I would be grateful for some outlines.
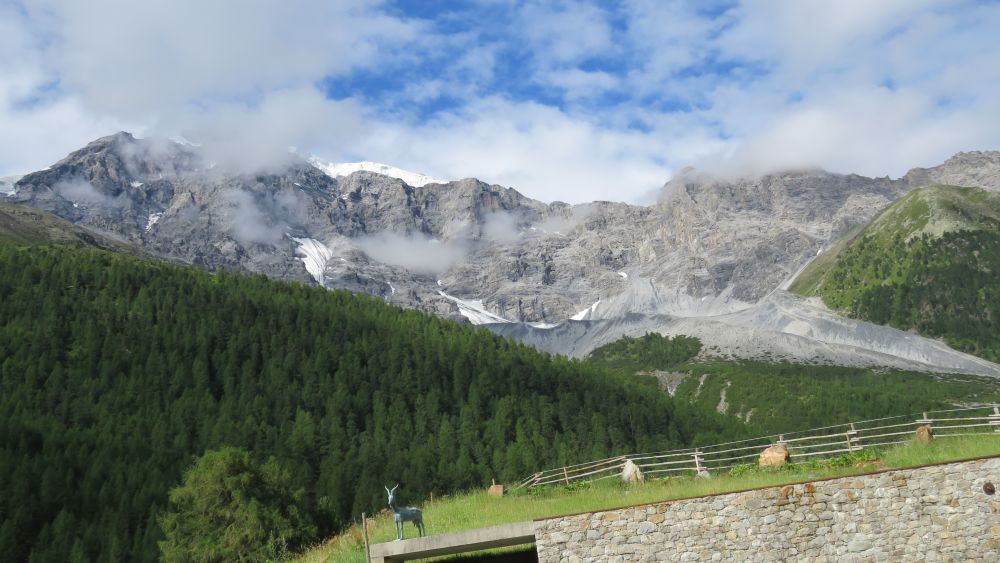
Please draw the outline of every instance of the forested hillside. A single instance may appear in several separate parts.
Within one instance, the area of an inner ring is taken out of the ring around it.
[[[916,190],[892,205],[841,250],[834,259],[816,263],[801,274],[790,289],[804,295],[818,295],[830,307],[858,318],[906,330],[913,329],[925,336],[943,338],[950,346],[995,362],[1000,360],[1000,196],[980,189],[936,186]]]
[[[94,249],[0,244],[0,554],[12,561],[154,560],[161,535],[156,519],[185,468],[206,450],[226,446],[244,447],[260,460],[272,456],[291,470],[292,484],[303,489],[302,511],[318,537],[325,537],[360,512],[384,506],[383,485],[400,482],[401,503],[417,503],[429,493],[484,486],[492,478],[507,482],[538,469],[635,450],[655,450],[739,436],[746,430],[733,420],[685,402],[677,404],[652,386],[612,375],[599,367],[547,355],[476,329],[391,306],[372,298],[241,275],[208,273]]]
[[[691,403],[705,409],[717,409],[743,419],[760,435],[794,431],[854,421],[947,408],[960,404],[1000,402],[1000,380],[988,377],[953,375],[936,375],[898,371],[879,371],[850,367],[720,360],[696,362],[687,361],[701,348],[698,339],[681,336],[667,338],[654,333],[642,337],[623,339],[595,350],[587,361],[618,373],[646,378],[652,374],[677,403]]]

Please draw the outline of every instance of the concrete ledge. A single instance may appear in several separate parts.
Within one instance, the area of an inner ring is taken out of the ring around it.
[[[387,563],[503,547],[535,543],[534,522],[529,521],[451,533],[376,544],[372,545],[370,550],[372,563]]]

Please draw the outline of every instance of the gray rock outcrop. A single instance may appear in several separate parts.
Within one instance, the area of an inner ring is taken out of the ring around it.
[[[922,182],[937,181],[999,187],[1000,153],[961,153],[938,168],[915,170],[898,180],[803,170],[724,180],[689,171],[666,183],[658,203],[647,207],[602,201],[578,205],[538,202],[511,189],[470,179],[414,187],[396,178],[365,171],[334,177],[294,154],[276,169],[254,172],[224,170],[207,161],[196,146],[117,134],[97,140],[42,171],[21,177],[7,200],[40,208],[72,222],[125,239],[157,254],[211,269],[232,269],[371,294],[400,305],[479,324],[508,324],[501,332],[516,336],[553,328],[544,338],[532,336],[527,341],[548,340],[555,351],[579,355],[596,343],[637,330],[662,329],[687,317],[705,333],[718,316],[752,310],[841,234],[869,220],[891,202]],[[568,318],[591,323],[566,325]]]

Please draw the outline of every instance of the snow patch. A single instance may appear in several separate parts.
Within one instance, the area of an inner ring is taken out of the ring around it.
[[[130,182],[131,187],[136,188],[140,187],[145,184],[142,182],[137,181],[134,181]]]
[[[628,279],[628,274],[625,272],[621,271],[616,273],[624,279]]]
[[[179,145],[189,147],[199,147],[202,145],[199,143],[195,143],[179,135],[168,138],[173,142]]]
[[[590,320],[596,312],[597,308],[601,302],[599,298],[596,302],[589,307],[577,313],[571,317],[571,320]]]
[[[157,223],[160,218],[162,217],[163,213],[151,213],[148,217],[147,224],[145,227],[145,232],[149,232],[153,226]]]
[[[439,290],[438,294],[452,301],[458,306],[459,312],[473,324],[476,325],[500,323],[511,323],[513,322],[490,312],[486,309],[481,300],[467,300],[455,297]]]
[[[558,327],[560,323],[531,322],[528,323],[528,325],[534,328],[546,330],[551,329]]]
[[[349,163],[326,163],[314,157],[308,160],[313,166],[334,178],[347,176],[355,172],[362,171],[372,172],[399,179],[414,187],[420,187],[430,184],[439,184],[446,183],[426,175],[401,169],[393,166],[369,161],[365,161]]]
[[[13,194],[16,192],[15,183],[19,181],[22,176],[8,176],[4,177],[0,177],[0,193]]]
[[[396,288],[391,284],[392,283],[387,281],[387,283],[389,286],[392,295],[395,295],[396,291]]]
[[[294,252],[300,257],[309,273],[319,285],[324,285],[324,272],[327,264],[333,257],[332,251],[324,244],[314,239],[308,238],[297,238],[293,237],[293,240],[300,245]]]

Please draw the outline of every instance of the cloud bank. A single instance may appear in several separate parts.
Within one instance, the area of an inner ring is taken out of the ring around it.
[[[428,274],[437,274],[445,272],[455,263],[466,255],[469,250],[465,241],[457,240],[441,241],[427,237],[421,233],[411,234],[404,234],[389,232],[382,232],[377,234],[357,239],[357,245],[371,258],[382,263],[403,268],[412,272]]]
[[[968,0],[629,0],[614,4],[584,1],[432,3],[306,0],[283,4],[261,0],[236,2],[92,0],[15,0],[0,7],[0,176],[40,169],[94,138],[123,128],[142,134],[180,135],[203,144],[219,164],[248,168],[280,165],[290,146],[332,161],[375,160],[442,178],[480,177],[546,201],[635,200],[654,190],[685,164],[725,172],[762,171],[785,167],[820,166],[834,171],[896,176],[913,166],[931,166],[962,149],[1000,149],[1000,3]]]

